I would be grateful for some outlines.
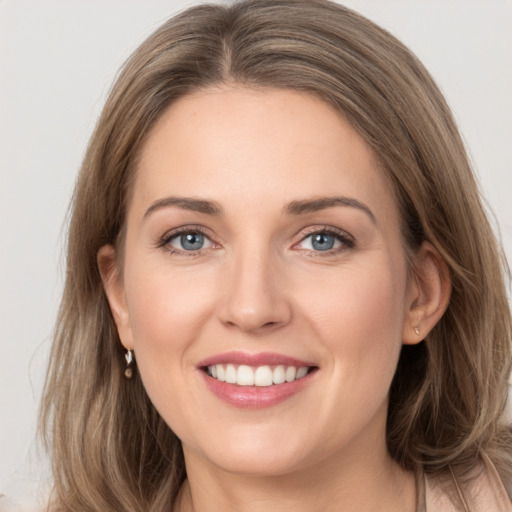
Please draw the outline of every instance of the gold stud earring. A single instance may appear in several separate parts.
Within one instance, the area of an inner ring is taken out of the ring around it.
[[[126,364],[126,368],[124,372],[124,374],[127,379],[131,379],[133,375],[133,371],[132,367],[133,361],[133,354],[132,350],[127,350],[126,355],[125,353]]]

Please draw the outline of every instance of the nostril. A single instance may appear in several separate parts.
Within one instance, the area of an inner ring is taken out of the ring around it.
[[[263,321],[254,315],[241,315],[236,318],[233,317],[229,320],[223,322],[226,327],[240,329],[244,331],[254,333],[270,331],[278,328],[286,323],[286,321]]]
[[[291,306],[284,292],[287,288],[280,286],[276,278],[269,282],[270,277],[265,275],[268,270],[267,266],[261,270],[262,261],[245,263],[244,269],[234,272],[222,292],[218,306],[218,317],[226,327],[239,329],[246,332],[267,332],[287,324],[291,317]]]

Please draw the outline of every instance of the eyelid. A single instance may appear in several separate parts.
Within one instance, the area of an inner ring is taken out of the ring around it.
[[[210,249],[213,245],[213,241],[207,236],[200,232],[196,230],[194,231],[187,231],[180,233],[178,233],[170,237],[167,242],[171,247],[180,251],[189,252],[199,252],[206,249]],[[200,237],[204,243],[203,246],[195,250],[183,248],[178,247],[175,243],[181,244],[183,241],[183,237],[188,235],[192,235]]]
[[[301,238],[293,244],[292,249],[309,237],[315,234],[324,233],[334,237],[341,242],[342,246],[337,248],[323,251],[316,251],[308,249],[302,249],[302,250],[317,254],[322,254],[327,255],[343,251],[347,249],[355,248],[355,238],[347,232],[338,228],[331,226],[323,225],[325,226],[312,226],[304,230],[301,234]]]
[[[176,254],[188,256],[192,256],[201,254],[205,251],[215,248],[218,244],[202,225],[184,225],[167,231],[156,240],[155,246],[158,248],[163,248],[172,254]],[[189,251],[171,246],[170,242],[174,239],[186,233],[199,233],[211,242],[212,246],[203,249],[203,248],[193,251]]]
[[[155,247],[165,249],[171,253],[182,255],[191,256],[198,255],[213,248],[217,248],[221,245],[209,234],[209,230],[200,225],[188,224],[168,230],[155,241]],[[331,226],[326,225],[320,226],[317,225],[306,228],[300,233],[300,238],[293,244],[292,249],[293,249],[307,238],[315,234],[324,233],[334,237],[341,242],[342,246],[337,248],[323,251],[318,251],[307,249],[299,249],[311,253],[329,255],[349,249],[354,248],[356,244],[353,236],[349,233],[341,229]],[[170,245],[170,241],[185,233],[198,233],[202,235],[210,241],[212,245],[211,247],[203,248],[193,251],[183,250]]]

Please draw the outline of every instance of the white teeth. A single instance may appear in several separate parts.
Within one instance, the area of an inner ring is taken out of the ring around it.
[[[237,372],[237,377],[236,384],[243,386],[251,386],[255,384],[255,374],[253,370],[250,366],[240,365]]]
[[[250,386],[267,387],[273,385],[277,385],[303,378],[308,374],[308,367],[299,367],[279,365],[273,369],[267,365],[256,367],[245,365],[236,366],[233,364],[222,365],[217,363],[216,365],[208,366],[207,371],[210,376],[220,381],[241,386]]]
[[[262,387],[267,386],[271,386],[273,382],[273,374],[271,368],[268,366],[261,366],[256,369],[255,374],[255,385]]]
[[[237,372],[235,366],[232,364],[228,364],[226,367],[225,377],[225,381],[229,383],[235,384],[237,381]]]
[[[289,366],[286,370],[285,376],[287,382],[291,382],[295,380],[297,371],[295,367],[291,366]]]
[[[286,380],[286,375],[285,368],[283,365],[279,365],[274,369],[273,373],[272,380],[274,384],[281,384],[285,382]]]
[[[216,371],[217,376],[216,377],[219,381],[224,382],[225,380],[225,371],[223,366],[219,364],[217,365],[215,365]]]
[[[308,368],[306,367],[301,367],[297,369],[296,378],[296,380],[305,377],[307,374]]]

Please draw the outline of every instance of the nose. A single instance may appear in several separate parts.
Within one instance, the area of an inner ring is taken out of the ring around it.
[[[271,332],[288,324],[292,317],[292,308],[287,296],[283,270],[277,261],[268,253],[255,249],[251,251],[245,251],[233,255],[223,275],[222,296],[218,309],[219,318],[223,324],[230,328],[238,329],[251,334],[261,334]]]

